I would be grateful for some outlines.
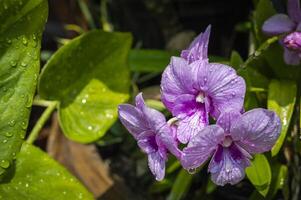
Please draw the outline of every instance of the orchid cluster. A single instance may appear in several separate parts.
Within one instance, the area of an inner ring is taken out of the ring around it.
[[[301,55],[301,17],[300,0],[288,0],[287,9],[289,15],[283,14],[277,14],[271,17],[264,22],[262,29],[265,34],[271,36],[280,36],[280,43],[284,49],[284,61],[288,64],[293,65],[297,65],[300,63]]]
[[[216,63],[210,63],[208,59],[208,46],[210,31],[210,25],[205,32],[200,34],[191,44],[188,49],[183,50],[180,57],[172,57],[170,63],[165,70],[162,76],[161,87],[161,100],[174,117],[167,122],[162,113],[146,106],[141,93],[136,96],[136,105],[123,104],[119,106],[119,117],[122,123],[137,141],[138,145],[148,156],[148,165],[157,180],[163,180],[165,173],[165,164],[169,153],[174,155],[181,163],[183,167],[190,172],[203,165],[211,158],[208,168],[213,182],[218,185],[235,184],[242,180],[245,175],[245,168],[250,165],[251,155],[269,151],[275,143],[279,135],[281,126],[279,117],[273,112],[265,109],[258,108],[245,112],[243,107],[246,88],[245,80],[237,74],[234,69],[227,65]],[[212,125],[208,123],[216,119],[216,124]]]

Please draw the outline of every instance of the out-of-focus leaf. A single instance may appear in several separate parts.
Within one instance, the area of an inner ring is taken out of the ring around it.
[[[266,196],[269,190],[270,185],[272,177],[271,173],[271,169],[268,161],[264,155],[262,154],[257,154],[251,162],[251,166],[246,168],[246,172],[247,176],[256,189],[261,195]]]
[[[287,176],[287,166],[279,163],[272,163],[271,167],[272,173],[272,179],[269,192],[268,193],[266,197],[267,200],[272,199],[273,199],[278,190],[282,189],[285,183]]]
[[[217,187],[217,185],[213,183],[211,179],[208,179],[206,190],[206,194],[211,194],[214,190],[215,192],[215,190]]]
[[[257,4],[254,12],[253,15],[254,30],[256,38],[261,44],[267,37],[263,35],[262,30],[262,26],[266,19],[267,19],[273,15],[277,13],[276,12],[273,6],[272,1],[268,0],[259,0],[258,4]]]
[[[165,179],[159,182],[156,182],[150,186],[149,191],[151,193],[160,193],[165,191],[172,187],[173,183],[169,180],[167,179]]]
[[[230,61],[230,66],[231,66],[235,69],[237,70],[242,65],[244,61],[243,60],[238,52],[234,50],[234,51],[231,52]]]
[[[64,168],[51,158],[45,153],[39,149],[29,144],[24,143],[20,153],[17,157],[15,168],[10,171],[4,179],[4,183],[0,184],[0,199],[11,200],[31,199],[32,200],[47,200],[51,199],[62,200],[73,200],[78,199],[93,200],[92,196],[81,183],[77,180]]]
[[[146,102],[146,104],[150,107],[160,111],[162,111],[166,109],[163,103],[160,101],[155,100],[151,99],[147,99]]]
[[[0,3],[0,88],[0,110],[1,114],[0,123],[0,176],[12,165],[12,161],[20,150],[27,127],[38,75],[40,66],[39,57],[40,59],[40,46],[41,36],[48,13],[48,6],[46,0],[21,0],[17,1],[7,0],[1,0]]]
[[[273,156],[277,155],[282,146],[285,139],[286,135],[291,119],[293,113],[293,109],[295,104],[296,98],[297,88],[295,83],[290,81],[286,81],[272,80],[269,86],[268,101],[268,109],[275,111],[277,113],[281,120],[282,127],[280,136],[272,149],[272,156]]]
[[[177,177],[172,187],[172,189],[167,199],[168,200],[179,200],[184,197],[186,193],[189,189],[192,181],[193,175],[189,174],[186,170],[182,169],[181,170],[177,176]]]
[[[178,56],[179,54],[180,53],[176,51],[174,52],[160,50],[140,49],[134,49],[130,51],[129,58],[129,63],[131,71],[140,72],[161,72],[166,68],[169,63],[172,56]]]
[[[126,33],[109,33],[95,30],[74,39],[55,53],[43,69],[40,79],[39,86],[39,95],[43,98],[49,100],[59,101],[59,121],[65,135],[70,139],[80,142],[86,143],[94,141],[102,137],[115,121],[117,117],[117,106],[127,100],[129,96],[128,92],[130,84],[129,73],[127,66],[128,53],[131,43],[131,35]]]

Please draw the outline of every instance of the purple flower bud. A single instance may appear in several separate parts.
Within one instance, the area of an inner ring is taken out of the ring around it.
[[[283,42],[286,48],[288,48],[290,50],[295,51],[301,53],[301,32],[295,32],[291,33],[284,37]]]

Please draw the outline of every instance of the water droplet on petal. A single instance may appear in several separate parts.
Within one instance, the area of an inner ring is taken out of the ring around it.
[[[195,174],[196,172],[196,168],[191,168],[187,170],[189,171],[188,172],[191,174]]]

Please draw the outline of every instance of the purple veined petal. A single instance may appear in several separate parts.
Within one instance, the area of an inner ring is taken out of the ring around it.
[[[219,117],[217,121],[217,124],[222,127],[225,131],[225,132],[229,134],[230,132],[232,122],[233,124],[241,115],[241,113],[235,110],[228,110],[230,111],[223,112]]]
[[[211,174],[211,178],[212,180],[215,184],[223,186],[228,183],[232,185],[236,184],[242,180],[244,178],[245,174],[245,168],[250,165],[250,163],[249,159],[244,156],[233,142],[232,145],[228,147],[224,147],[220,145],[218,147],[212,158],[208,167],[208,170]]]
[[[204,33],[199,34],[193,41],[190,45],[188,49],[182,51],[181,53],[181,57],[185,59],[190,63],[191,63],[197,60],[208,60],[208,46],[211,28],[211,25],[209,25],[206,29]]]
[[[142,93],[139,93],[136,97],[136,107],[142,112],[144,120],[148,125],[149,129],[155,131],[153,132],[157,132],[166,122],[165,116],[160,112],[154,109],[150,108],[146,106],[144,100],[142,96]]]
[[[162,101],[169,110],[171,110],[174,106],[174,102],[176,98],[180,95],[185,94],[191,94],[192,90],[193,90],[191,76],[191,70],[189,67],[188,63],[185,59],[177,57],[173,57],[172,56],[170,65],[166,68],[162,75],[161,86]]]
[[[181,161],[182,166],[186,169],[192,169],[196,168],[200,166],[208,160],[211,155],[215,152],[218,147],[218,144],[222,142],[224,139],[224,130],[220,127],[217,125],[211,125],[204,128],[196,135],[189,141],[188,146],[183,149],[183,151]]]
[[[177,133],[177,137],[180,142],[184,144],[188,143],[191,139],[192,138],[201,131],[204,127],[208,125],[208,118],[203,110],[198,110],[193,114],[191,115],[179,120],[178,125]]]
[[[299,23],[301,19],[300,1],[301,0],[288,0],[287,7],[288,14],[291,19],[297,23]]]
[[[155,153],[148,154],[148,165],[151,171],[155,177],[157,181],[162,181],[165,175],[165,164],[166,160],[165,159],[161,157],[159,152],[153,152]]]
[[[279,35],[285,33],[287,33],[293,31],[296,25],[295,24],[287,15],[283,14],[276,14],[265,21],[262,27],[262,30],[265,34],[273,36],[275,35]]]
[[[137,143],[140,148],[141,148],[144,153],[148,154],[153,153],[158,151],[158,145],[156,139],[156,134],[154,132],[150,131],[143,131],[137,138]]]
[[[264,109],[258,108],[259,109],[254,109],[245,113],[232,125],[231,130],[231,137],[244,149],[248,152],[252,154],[258,153],[262,153],[268,151],[272,148],[279,136],[281,128],[280,118],[277,116],[275,112]]]
[[[158,145],[164,147],[172,154],[177,158],[180,159],[182,153],[181,152],[178,147],[178,142],[176,134],[177,130],[177,127],[174,125],[169,126],[168,124],[161,128],[161,129],[159,133],[156,137]]]
[[[286,64],[291,65],[298,65],[300,64],[300,60],[299,53],[297,52],[291,51],[286,48],[284,48],[284,60]]]
[[[243,107],[244,98],[246,89],[246,85],[244,79],[236,74],[235,70],[227,65],[212,63],[207,64],[201,61],[197,61],[191,64],[191,66],[195,71],[194,82],[194,86],[201,91],[203,91],[208,97],[210,101],[210,115],[215,118],[219,117],[220,113],[230,109],[241,111]]]
[[[142,113],[135,107],[131,105],[127,104],[121,104],[123,105],[119,105],[118,110],[119,118],[121,122],[134,137],[135,138],[137,138],[139,134],[149,129],[147,123],[144,118]]]
[[[296,31],[301,32],[301,22],[299,23],[298,24],[296,30]]]
[[[196,96],[191,94],[182,94],[184,95],[180,95],[174,100],[175,105],[171,111],[173,115],[180,119],[182,119],[186,117],[187,116],[193,115],[199,108],[203,110],[202,106],[197,104],[196,100]]]

